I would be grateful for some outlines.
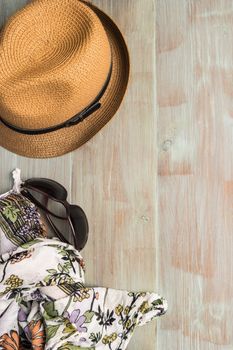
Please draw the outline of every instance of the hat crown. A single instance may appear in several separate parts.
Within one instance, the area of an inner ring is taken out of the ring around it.
[[[0,115],[10,123],[18,127],[30,129],[50,127],[62,123],[81,111],[95,100],[107,80],[111,65],[111,50],[108,38],[101,21],[92,9],[80,1],[72,0],[36,0],[28,5],[12,17],[1,33],[0,50],[0,96]]]

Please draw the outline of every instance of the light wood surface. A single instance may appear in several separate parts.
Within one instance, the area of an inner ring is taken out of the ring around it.
[[[96,0],[92,2],[105,10],[118,24],[125,36],[131,56],[131,73],[128,91],[120,110],[108,125],[83,147],[68,155],[50,160],[36,160],[19,157],[1,149],[0,158],[1,193],[10,187],[10,171],[17,166],[22,169],[23,177],[39,176],[50,177],[64,184],[70,193],[70,200],[82,206],[88,215],[90,226],[90,238],[83,252],[87,266],[86,280],[89,285],[104,286],[132,290],[156,290],[168,299],[169,309],[164,317],[136,331],[128,348],[132,350],[233,350],[232,320],[233,316],[233,235],[233,162],[232,155],[233,131],[233,2],[228,0]],[[0,0],[0,26],[7,17],[27,1],[21,0]]]
[[[233,163],[232,159],[233,141],[233,121],[232,116],[233,98],[233,2],[226,0],[202,0],[198,1],[174,0],[157,0],[157,73],[158,135],[159,159],[158,163],[159,211],[159,247],[158,266],[159,286],[166,294],[170,305],[168,314],[160,324],[158,343],[158,349],[233,350],[233,336],[231,324],[233,313],[233,211]]]
[[[89,219],[90,229],[90,235],[88,243],[83,252],[87,267],[86,280],[89,285],[110,287],[114,288],[139,291],[143,290],[163,292],[156,282],[156,251],[158,250],[156,228],[157,203],[156,170],[157,163],[156,154],[157,150],[156,145],[155,54],[155,7],[153,1],[97,0],[94,3],[108,13],[120,27],[128,43],[131,57],[131,74],[128,92],[119,111],[109,124],[91,140],[81,148],[74,152],[65,156],[48,160],[38,160],[28,159],[14,155],[3,149],[0,150],[0,160],[1,192],[6,191],[10,185],[10,171],[16,167],[20,167],[24,178],[36,176],[50,177],[64,184],[70,194],[70,200],[82,206],[86,212]],[[137,330],[128,347],[129,350],[156,350],[156,331],[157,321]],[[8,16],[27,1],[11,0],[0,0],[0,15],[2,24]]]

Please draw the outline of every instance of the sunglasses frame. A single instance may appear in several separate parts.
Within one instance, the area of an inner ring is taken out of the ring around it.
[[[70,243],[64,236],[53,222],[51,217],[55,217],[59,219],[68,221],[72,234],[75,248],[80,251],[82,249],[83,249],[87,241],[87,238],[83,246],[80,247],[74,226],[73,225],[70,210],[70,206],[69,202],[65,199],[65,200],[58,199],[44,191],[30,184],[26,181],[21,184],[22,189],[21,193],[27,197],[29,199],[36,205],[41,209],[42,209],[50,225],[57,236],[61,241],[65,243],[70,244]],[[64,207],[66,211],[66,217],[60,216],[54,213],[46,207],[49,199],[62,204]],[[43,195],[45,199],[45,205],[44,205],[35,198],[29,191],[30,189],[34,191]],[[49,179],[48,178],[49,182],[55,182],[55,181]],[[66,191],[64,187],[60,184],[59,185]],[[79,208],[81,207],[76,206]]]
[[[23,193],[25,189],[33,190],[45,196],[46,202],[47,204],[48,200],[49,199],[50,199],[56,202],[60,203],[65,207],[67,215],[66,217],[61,216],[54,213],[47,208],[47,206],[45,206],[38,201],[30,192],[26,191],[28,196],[35,204],[48,213],[53,216],[60,219],[64,219],[64,220],[68,219],[69,214],[69,203],[65,200],[58,199],[54,197],[46,192],[36,187],[29,184],[26,181],[21,185],[23,189],[22,192]]]

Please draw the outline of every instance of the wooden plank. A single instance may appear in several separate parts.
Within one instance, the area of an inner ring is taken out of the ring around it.
[[[73,172],[78,175],[72,183],[74,201],[82,204],[88,214],[90,221],[90,239],[84,253],[87,261],[87,283],[93,285],[99,285],[128,290],[159,290],[156,281],[156,231],[155,227],[156,205],[156,135],[155,100],[155,10],[153,1],[129,0],[96,0],[92,2],[111,16],[121,29],[128,44],[131,58],[131,70],[130,81],[127,94],[121,107],[117,114],[95,137],[82,147],[82,152],[74,152]],[[156,322],[136,331],[128,347],[129,350],[137,350],[141,349],[154,350],[156,346],[156,336],[155,332]]]
[[[5,191],[9,186],[9,172],[16,166],[21,167],[23,171],[23,177],[38,176],[50,177],[64,184],[70,193],[71,202],[81,205],[87,213],[90,224],[90,237],[87,245],[83,252],[87,265],[87,281],[88,285],[108,286],[113,288],[139,291],[142,290],[161,291],[160,287],[156,282],[156,252],[158,248],[156,235],[157,231],[156,210],[156,151],[155,78],[155,9],[153,0],[144,1],[140,0],[95,0],[94,3],[111,15],[123,32],[128,43],[131,56],[131,74],[128,92],[124,102],[116,116],[112,120],[102,131],[80,149],[66,156],[48,160],[35,160],[16,156],[5,150],[0,149],[0,159],[1,191]],[[128,349],[133,350],[143,349],[152,350],[156,349],[156,322],[136,331]],[[2,24],[9,15],[22,6],[27,1],[11,0],[0,0],[0,19]]]
[[[199,1],[171,0],[157,0],[157,69],[159,156],[158,168],[159,178],[159,214],[160,226],[159,285],[166,293],[169,301],[170,309],[159,330],[158,341],[158,349],[228,350],[233,348],[233,336],[229,325],[231,321],[233,301],[232,297],[233,283],[232,255],[233,241],[232,201],[233,197],[232,187],[233,169],[232,156],[233,134],[232,103],[233,29],[233,1],[203,0]]]

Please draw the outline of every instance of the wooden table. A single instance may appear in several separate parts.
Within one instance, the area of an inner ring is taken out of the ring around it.
[[[22,158],[1,148],[0,159],[1,193],[11,187],[10,172],[16,167],[21,168],[23,178],[35,176],[50,177],[64,184],[70,194],[69,200],[82,206],[88,215],[90,226],[90,238],[83,253],[87,266],[86,280],[89,285],[104,286],[120,289],[157,291],[168,299],[169,307],[167,314],[157,321],[137,330],[128,348],[132,350],[233,350],[232,318],[233,312],[233,231],[233,160],[232,156],[233,126],[233,2],[227,0],[94,0],[95,4],[111,15],[124,33],[131,56],[131,72],[128,92],[118,113],[94,138],[74,152],[58,158],[39,160]],[[0,25],[27,0],[0,0]]]

